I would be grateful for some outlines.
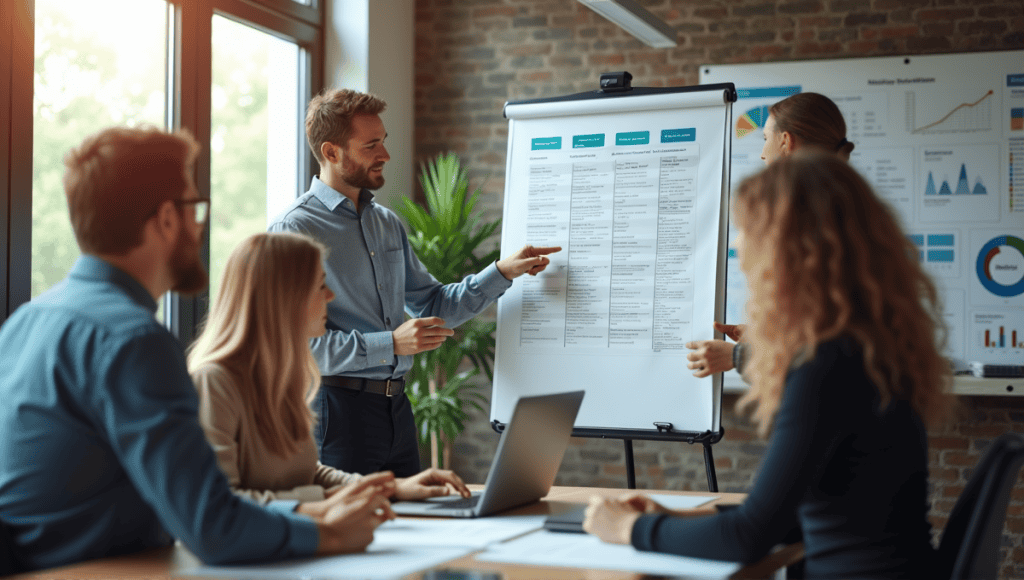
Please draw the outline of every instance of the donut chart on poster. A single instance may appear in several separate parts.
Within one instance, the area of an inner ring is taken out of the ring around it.
[[[994,237],[982,247],[978,255],[976,268],[979,281],[986,290],[997,296],[1004,297],[1014,297],[1024,294],[1024,240],[1018,237],[1010,235]]]

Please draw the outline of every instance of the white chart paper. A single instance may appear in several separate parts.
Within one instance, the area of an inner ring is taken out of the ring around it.
[[[499,301],[497,345],[491,419],[507,423],[517,397],[583,388],[587,393],[575,424],[576,428],[655,430],[654,422],[671,423],[675,431],[718,430],[717,399],[713,378],[697,379],[685,370],[688,341],[713,338],[727,124],[729,109],[720,90],[706,92],[569,101],[552,104],[509,105],[509,148],[502,240],[503,251],[510,252],[526,244],[562,247],[542,274],[519,278]]]

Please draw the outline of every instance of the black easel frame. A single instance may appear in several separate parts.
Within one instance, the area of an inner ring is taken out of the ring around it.
[[[714,464],[713,454],[711,445],[721,440],[724,435],[724,427],[720,427],[718,431],[693,432],[673,431],[670,427],[660,426],[657,431],[645,430],[599,429],[580,428],[573,430],[572,436],[583,438],[620,439],[624,440],[628,489],[636,489],[635,465],[632,442],[636,440],[663,441],[676,441],[691,444],[700,443],[703,448],[709,492],[718,492],[717,476]],[[492,430],[500,434],[504,431],[505,424],[495,420],[491,422]]]

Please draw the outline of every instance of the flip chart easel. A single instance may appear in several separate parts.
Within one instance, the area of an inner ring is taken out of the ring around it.
[[[558,97],[506,103],[509,135],[502,248],[517,248],[525,244],[563,246],[544,273],[516,283],[498,303],[498,328],[491,412],[492,427],[500,433],[518,397],[581,388],[587,391],[572,436],[624,440],[628,487],[635,488],[633,440],[683,441],[702,444],[710,491],[718,491],[711,445],[721,439],[721,375],[698,380],[685,371],[686,341],[717,338],[711,324],[724,313],[726,230],[732,114],[736,93],[733,83],[689,87],[633,88],[629,72],[602,74],[599,90]]]

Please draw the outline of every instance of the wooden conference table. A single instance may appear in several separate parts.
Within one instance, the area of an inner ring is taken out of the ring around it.
[[[152,580],[184,577],[175,571],[197,565],[197,559],[179,543],[172,547],[161,548],[124,556],[94,560],[73,565],[11,576],[16,580],[39,579],[56,580],[87,579]],[[523,580],[541,578],[556,580],[583,578],[597,580],[638,580],[649,577],[641,574],[618,571],[572,568],[540,567],[477,561],[472,554],[451,561],[436,567],[498,572],[506,580]],[[541,502],[514,510],[508,513],[530,515],[557,513],[569,508],[569,504],[587,503],[592,495],[616,497],[630,491],[621,489],[569,487],[553,487]],[[756,563],[741,569],[733,578],[769,578],[774,570],[802,556],[802,544],[788,546]],[[649,490],[649,494],[710,495],[718,498],[711,503],[736,503],[742,501],[745,494],[732,493],[688,492]],[[404,577],[408,580],[419,580],[423,572]],[[480,485],[470,485],[474,489],[481,489]]]

